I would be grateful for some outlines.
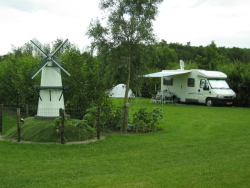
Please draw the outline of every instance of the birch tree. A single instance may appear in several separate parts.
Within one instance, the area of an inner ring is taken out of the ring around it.
[[[90,24],[87,34],[92,40],[92,49],[96,50],[97,54],[101,59],[105,67],[103,69],[108,76],[110,81],[118,74],[123,77],[123,79],[126,84],[126,88],[124,102],[124,111],[121,129],[122,134],[127,132],[129,99],[128,92],[132,81],[136,80],[140,74],[145,68],[145,65],[149,51],[145,47],[153,43],[155,38],[153,31],[153,22],[156,18],[158,11],[158,7],[163,0],[100,0],[100,8],[103,12],[104,18],[93,20]]]

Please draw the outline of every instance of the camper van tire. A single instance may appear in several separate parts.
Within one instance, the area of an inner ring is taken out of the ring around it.
[[[211,98],[207,98],[209,99],[206,99],[206,104],[208,107],[212,107],[213,105],[213,100]]]
[[[173,103],[176,104],[179,102],[177,97],[175,96],[173,96]]]

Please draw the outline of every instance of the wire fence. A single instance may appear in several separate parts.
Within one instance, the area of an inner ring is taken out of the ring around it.
[[[97,137],[98,140],[100,137],[100,108],[98,107],[96,111],[96,116],[93,124],[82,119],[85,112],[85,108],[78,108],[58,109],[48,108],[36,109],[35,107],[31,108],[27,105],[19,108],[8,106],[4,107],[2,104],[0,107],[0,134],[6,139],[13,139],[18,141],[51,142],[55,142],[64,144],[65,142],[78,141],[82,141]],[[2,121],[3,118],[6,121]]]

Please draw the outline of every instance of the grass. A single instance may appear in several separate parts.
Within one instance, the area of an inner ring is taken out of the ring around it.
[[[11,113],[8,111],[3,111],[2,128],[2,132],[0,132],[0,135],[2,135],[8,131],[9,129],[13,128],[14,125],[16,125],[17,118],[18,117],[13,114],[15,113]]]
[[[150,110],[155,107],[161,107],[164,112],[164,121],[159,122],[164,131],[154,133],[125,135],[115,134],[107,136],[106,139],[86,144],[74,145],[46,144],[29,144],[4,141],[0,141],[0,187],[227,187],[250,187],[250,136],[250,123],[249,108],[227,107],[209,107],[198,105],[168,105],[150,104],[148,99],[137,99],[137,104],[134,103],[130,108],[132,113],[138,110],[138,108],[147,108]],[[117,105],[122,104],[122,100],[116,100]]]

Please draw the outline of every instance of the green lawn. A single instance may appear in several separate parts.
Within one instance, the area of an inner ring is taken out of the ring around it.
[[[149,99],[137,99],[130,107],[131,113],[136,111],[139,108],[147,108],[150,110],[155,107],[161,107],[164,113],[164,121],[159,122],[164,131],[153,133],[126,135],[114,134],[106,137],[106,139],[86,144],[72,145],[48,144],[34,144],[20,143],[5,141],[0,141],[0,187],[98,187],[185,187],[210,187],[246,187],[250,187],[250,108],[226,107],[208,107],[200,105],[179,105],[175,106],[171,104],[167,105],[153,104],[149,103]],[[122,105],[122,99],[115,102]]]
[[[4,132],[0,132],[0,135],[4,135],[2,134],[6,132],[13,127],[13,125],[16,125],[17,120],[17,116],[13,113],[8,112],[4,111],[3,110],[3,114],[2,117],[3,115],[2,125],[3,123],[2,127],[3,125],[2,130]]]

